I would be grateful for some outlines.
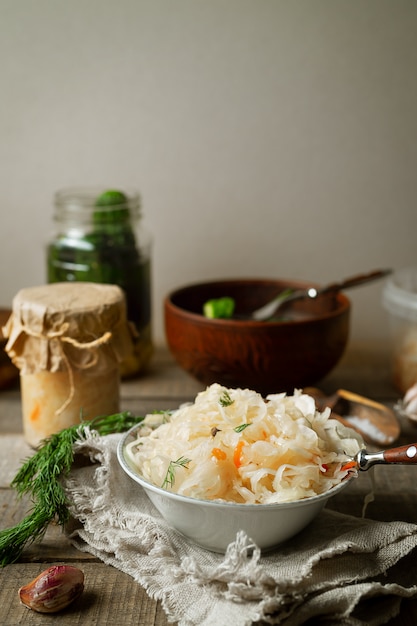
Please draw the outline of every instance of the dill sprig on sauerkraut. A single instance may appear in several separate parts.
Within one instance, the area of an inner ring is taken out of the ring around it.
[[[363,445],[362,437],[330,417],[330,409],[318,412],[313,397],[296,390],[292,397],[284,393],[270,395],[265,399],[257,392],[246,389],[229,389],[215,383],[197,395],[194,403],[185,405],[170,413],[147,415],[138,433],[137,439],[127,446],[126,453],[143,478],[156,485],[179,494],[205,500],[223,500],[237,503],[264,504],[294,501],[323,493],[340,483],[355,468],[352,459]]]

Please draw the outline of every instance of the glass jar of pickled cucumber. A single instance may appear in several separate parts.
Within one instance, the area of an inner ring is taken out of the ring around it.
[[[121,363],[121,375],[125,378],[143,372],[150,360],[153,352],[151,318],[151,235],[143,228],[140,197],[137,191],[90,188],[71,188],[58,191],[55,195],[54,212],[55,232],[47,247],[47,283],[75,281],[114,284],[122,288],[126,298],[128,319],[135,331],[133,355]]]

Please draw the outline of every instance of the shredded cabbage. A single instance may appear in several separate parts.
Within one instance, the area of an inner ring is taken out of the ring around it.
[[[142,477],[153,484],[183,495],[206,500],[221,500],[239,503],[263,504],[293,501],[324,493],[355,471],[350,462],[363,445],[361,436],[330,417],[330,409],[318,412],[313,397],[296,390],[292,397],[284,393],[271,395],[265,399],[257,392],[247,389],[230,389],[214,383],[198,395],[192,404],[183,405],[172,413],[152,414],[146,417],[136,439],[126,447],[127,456]]]

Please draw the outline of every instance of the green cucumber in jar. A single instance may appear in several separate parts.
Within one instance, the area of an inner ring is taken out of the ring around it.
[[[139,330],[149,324],[150,314],[150,262],[148,258],[143,258],[137,246],[135,234],[132,227],[128,199],[122,192],[115,190],[107,190],[97,198],[92,214],[91,230],[80,237],[59,236],[48,248],[48,283],[74,281],[116,284],[125,291],[129,319],[135,322]]]

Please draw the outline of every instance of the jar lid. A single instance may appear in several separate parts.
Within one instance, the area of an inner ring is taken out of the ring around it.
[[[83,282],[65,282],[26,288],[18,292],[13,300],[12,313],[2,331],[8,340],[5,349],[16,366],[25,374],[46,371],[54,372],[73,367],[86,369],[93,366],[100,367],[108,367],[109,360],[119,362],[131,353],[133,349],[132,337],[126,316],[126,306],[124,292],[117,286]]]
[[[407,267],[394,272],[386,281],[382,294],[382,303],[385,309],[393,315],[398,316],[413,321],[417,320],[417,267]]]

